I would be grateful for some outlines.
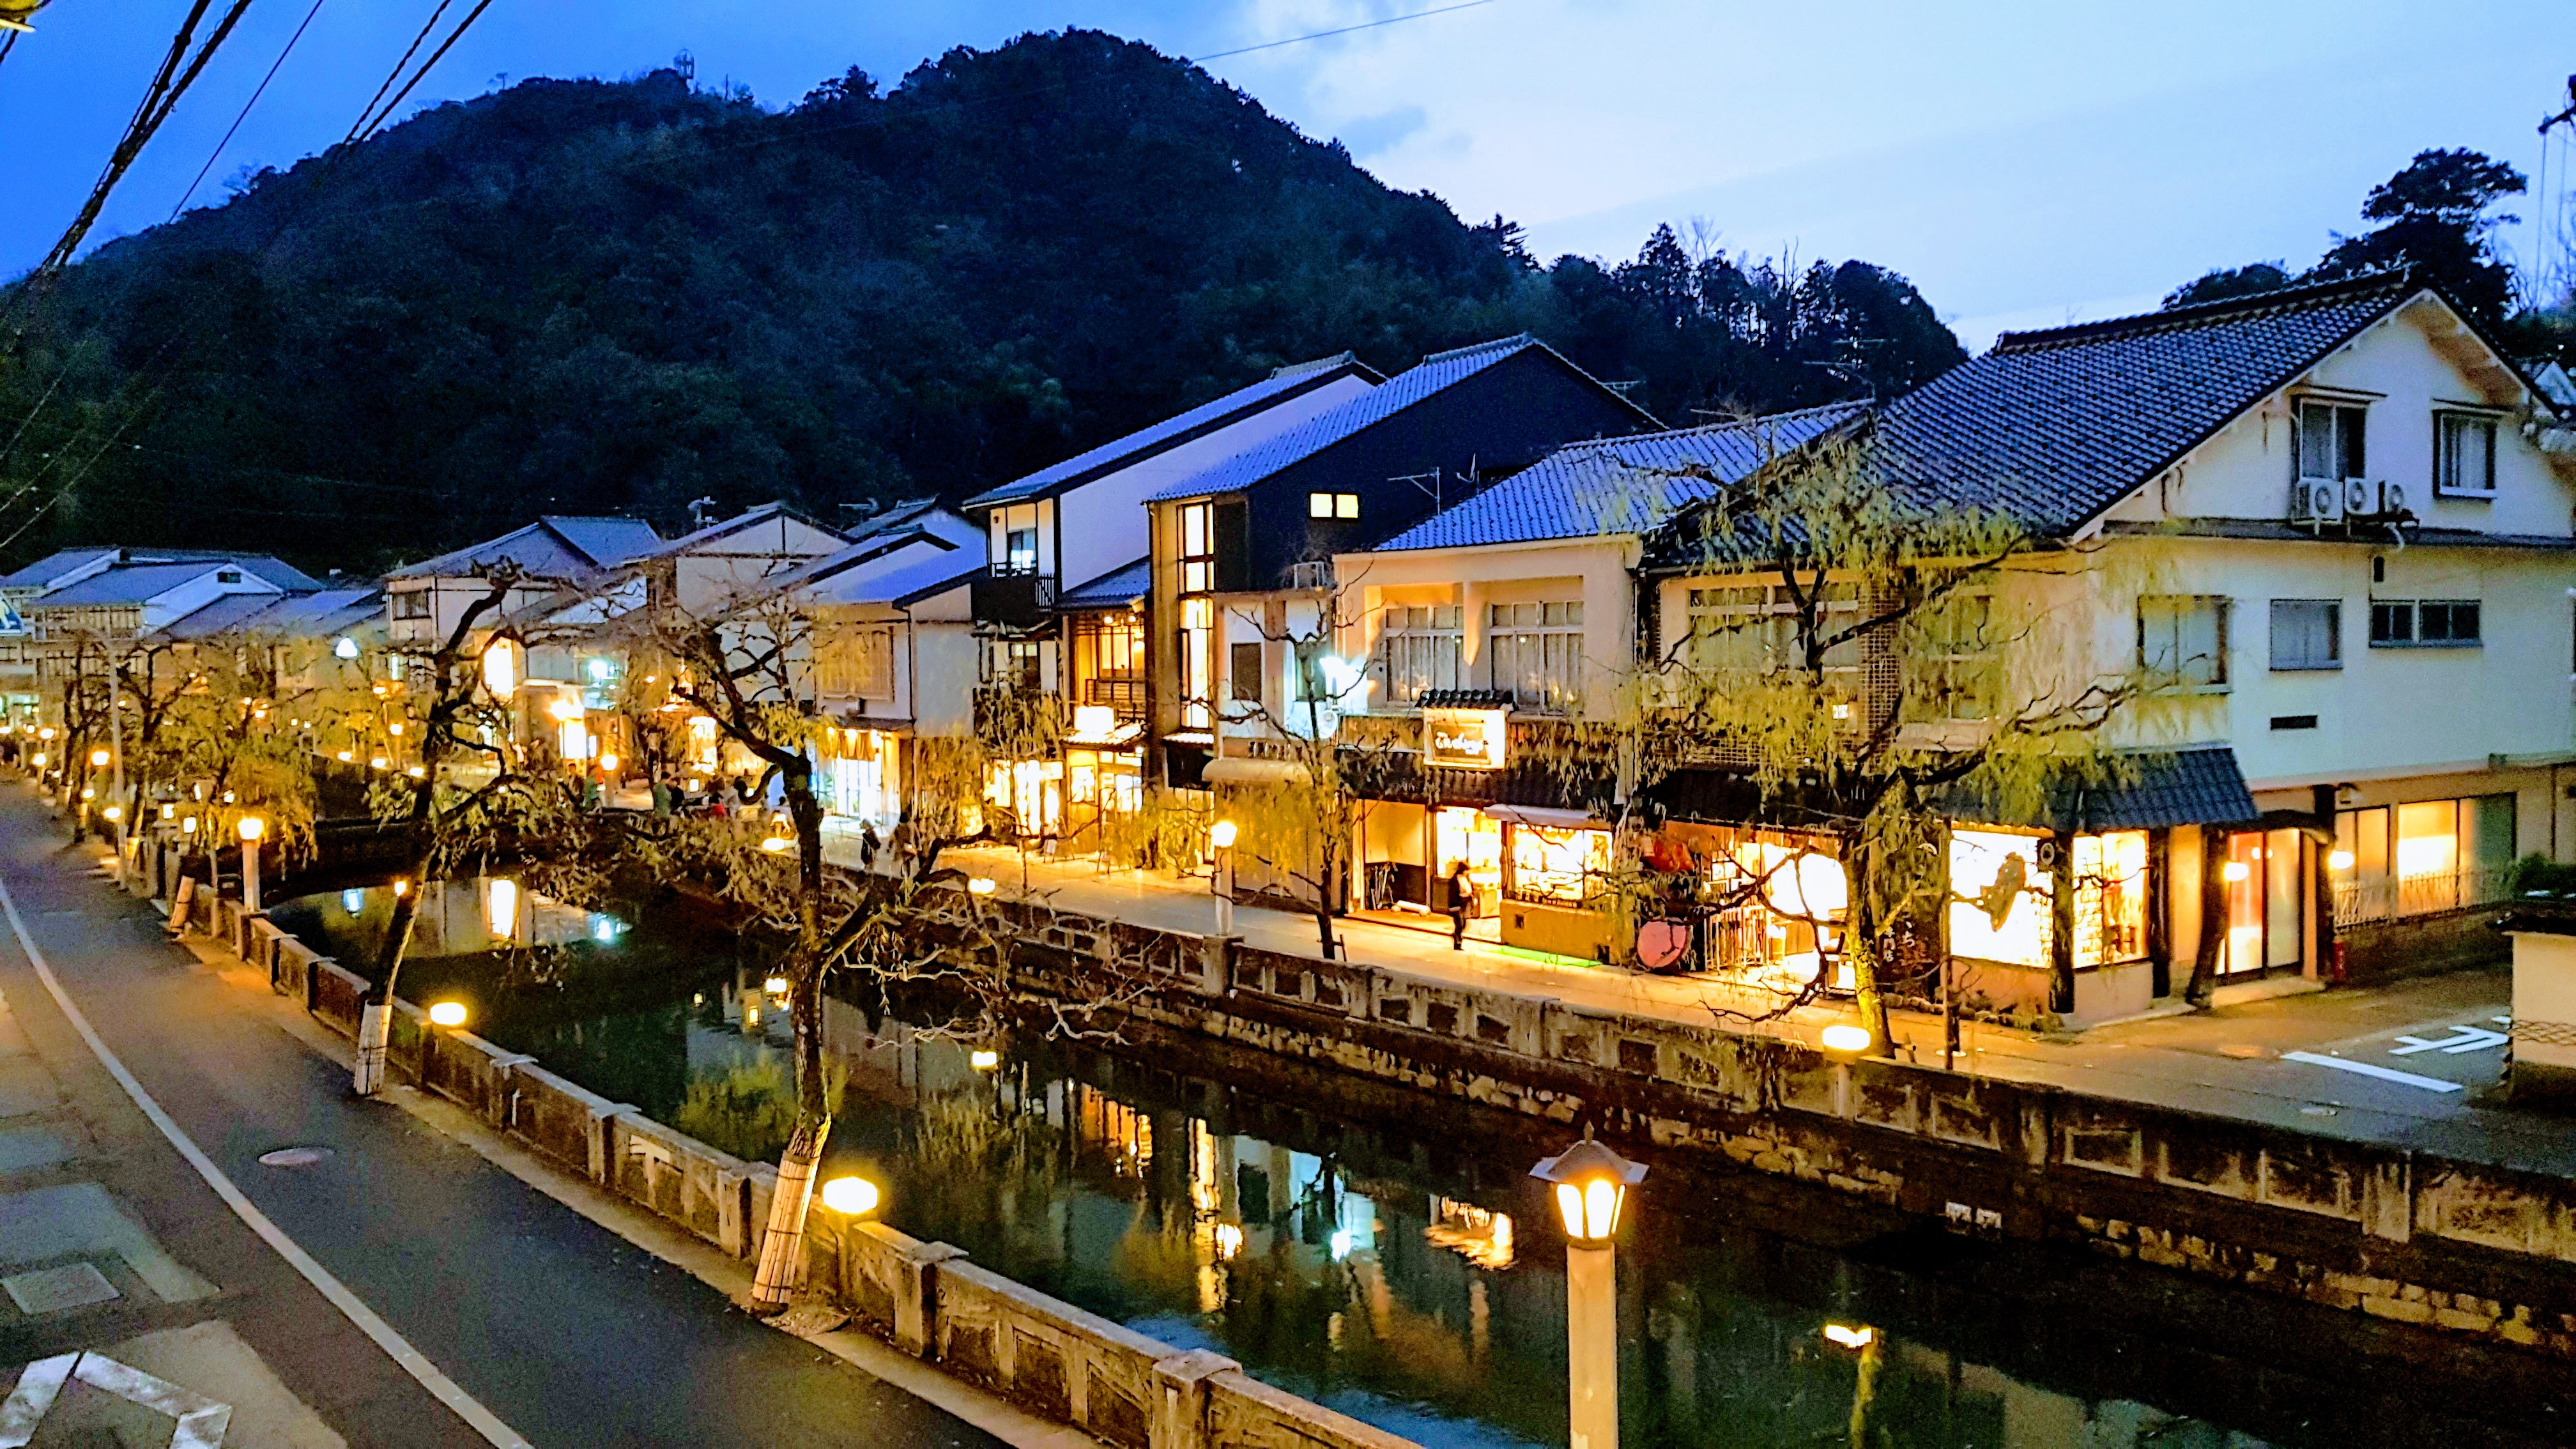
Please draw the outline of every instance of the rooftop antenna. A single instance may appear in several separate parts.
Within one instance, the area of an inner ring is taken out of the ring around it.
[[[1408,482],[1433,500],[1435,511],[1442,506],[1441,469],[1435,468],[1425,473],[1409,475],[1390,475],[1389,482]]]
[[[707,514],[716,507],[716,500],[711,496],[704,496],[688,504],[693,530],[706,527],[707,522]]]

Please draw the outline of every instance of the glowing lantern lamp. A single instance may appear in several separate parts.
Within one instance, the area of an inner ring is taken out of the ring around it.
[[[428,1009],[428,1018],[435,1025],[446,1028],[460,1027],[466,1022],[468,1014],[464,1004],[454,1000],[446,1000],[432,1004]]]
[[[1821,1045],[1829,1052],[1845,1055],[1856,1055],[1869,1049],[1874,1039],[1869,1029],[1855,1023],[1843,1022],[1826,1026],[1820,1034]]]
[[[1627,1160],[1586,1132],[1585,1138],[1562,1153],[1537,1163],[1530,1175],[1551,1184],[1568,1242],[1567,1263],[1570,1441],[1587,1449],[1616,1449],[1618,1428],[1616,1292],[1613,1243],[1625,1197],[1646,1175],[1645,1165]]]
[[[486,688],[497,697],[508,699],[515,693],[522,677],[515,642],[507,639],[496,639],[487,646],[481,657],[482,677]]]
[[[856,1216],[875,1211],[881,1200],[881,1192],[874,1183],[858,1176],[843,1176],[829,1180],[822,1185],[819,1195],[824,1206],[837,1213],[849,1216]]]

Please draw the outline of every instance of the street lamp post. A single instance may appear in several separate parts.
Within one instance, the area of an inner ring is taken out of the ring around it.
[[[244,815],[237,823],[237,829],[242,845],[242,891],[243,909],[246,914],[257,914],[262,910],[259,843],[264,832],[264,821],[256,815]]]
[[[1231,936],[1234,930],[1233,867],[1232,852],[1239,830],[1235,822],[1220,818],[1210,828],[1212,855],[1211,889],[1215,900],[1215,933],[1222,937]]]
[[[1551,1184],[1567,1239],[1570,1449],[1618,1449],[1618,1369],[1614,1240],[1625,1196],[1647,1173],[1644,1165],[1627,1160],[1586,1132],[1586,1137],[1563,1153],[1537,1163],[1530,1175]]]

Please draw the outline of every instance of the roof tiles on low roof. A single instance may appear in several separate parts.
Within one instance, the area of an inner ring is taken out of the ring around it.
[[[1864,415],[1866,405],[1852,401],[1732,423],[1568,444],[1518,473],[1426,519],[1379,546],[1380,551],[1478,546],[1645,532],[1714,490],[1709,480],[1668,470],[1702,467],[1724,482],[1735,482],[1772,457],[1797,448]]]
[[[1347,351],[1334,357],[1277,368],[1266,378],[970,498],[959,506],[979,509],[1032,498],[1120,469],[1263,409],[1326,384],[1343,375],[1359,376],[1375,384],[1384,380]]]
[[[541,522],[528,524],[503,535],[391,570],[390,579],[434,577],[465,577],[505,562],[515,564],[526,574],[538,580],[572,581],[586,578],[599,571],[599,563]]]
[[[1058,609],[1092,609],[1125,607],[1146,594],[1150,586],[1151,556],[1141,558],[1063,592],[1058,599]]]
[[[1881,409],[1873,441],[1891,480],[1918,487],[1951,502],[2009,512],[2050,533],[2072,532],[2161,472],[2237,416],[2320,361],[2425,288],[2402,270],[2203,305],[2043,331],[2003,334],[1989,353],[1956,367]]]
[[[1397,413],[1526,350],[1553,351],[1527,333],[1426,356],[1421,363],[1358,396],[1154,494],[1148,501],[1162,502],[1238,491],[1253,485]],[[1651,416],[1638,409],[1637,416],[1651,423]]]
[[[983,558],[961,549],[928,555],[880,570],[858,569],[824,579],[803,592],[808,601],[825,604],[877,604],[901,607],[968,582],[985,567]]]

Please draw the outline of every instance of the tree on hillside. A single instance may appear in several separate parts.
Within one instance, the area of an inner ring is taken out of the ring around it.
[[[2281,261],[2254,262],[2240,267],[2214,269],[2165,295],[2160,306],[2168,310],[2197,304],[2229,300],[2275,290],[2292,284],[2293,278]]]
[[[1890,1050],[1885,1001],[1938,965],[1941,915],[1949,906],[1947,831],[1952,819],[2041,820],[2069,786],[2114,779],[2124,767],[2105,734],[2114,717],[2153,694],[2152,681],[2086,673],[2080,624],[2107,565],[2090,551],[2054,549],[2014,518],[1916,499],[1886,486],[1862,443],[1840,442],[1792,454],[1732,486],[1693,470],[1717,488],[1713,502],[1680,518],[1654,543],[1654,558],[1687,580],[1691,608],[1661,628],[1662,651],[1620,671],[1609,708],[1579,711],[1566,732],[1537,742],[1536,757],[1573,789],[1610,794],[1595,805],[1636,829],[1665,784],[1685,768],[1710,772],[1739,794],[1744,838],[1726,857],[1674,873],[1643,865],[1612,883],[1631,915],[1716,915],[1757,902],[1813,931],[1818,965],[1809,977],[1767,983],[1768,1002],[1737,1014],[1774,1016],[1820,998],[1846,976],[1879,1052]],[[2008,911],[2027,890],[2019,886],[1996,905]]]
[[[2307,276],[2312,280],[2328,280],[2406,264],[2444,287],[2478,321],[2493,326],[2503,322],[2512,306],[2513,267],[2494,252],[2494,232],[2518,219],[2492,210],[2500,201],[2527,190],[2526,178],[2513,166],[2468,149],[2433,149],[2419,152],[2406,167],[2368,193],[2361,215],[2379,225],[2357,236],[2341,237]]]

